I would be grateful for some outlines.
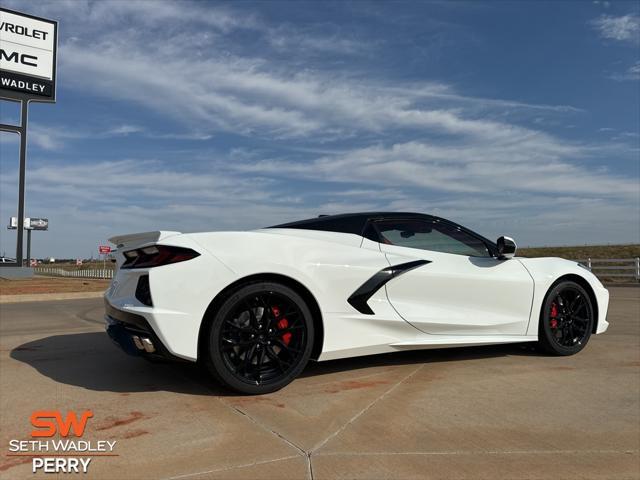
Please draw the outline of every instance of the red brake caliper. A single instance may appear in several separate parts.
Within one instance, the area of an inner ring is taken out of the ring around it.
[[[283,317],[278,321],[277,325],[278,329],[285,329],[290,325],[287,319]],[[285,345],[289,345],[292,336],[291,332],[286,332],[280,337]],[[272,306],[272,311],[277,320],[280,315],[280,309],[276,306]]]
[[[554,301],[551,306],[550,319],[550,327],[554,329],[558,327],[558,322],[557,318],[558,314],[558,310],[556,305]]]

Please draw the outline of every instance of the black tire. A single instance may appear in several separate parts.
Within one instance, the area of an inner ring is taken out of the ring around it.
[[[308,361],[313,347],[314,331],[311,311],[298,293],[285,285],[271,282],[258,282],[243,286],[226,299],[215,314],[208,331],[205,363],[212,374],[225,386],[243,394],[263,394],[279,390],[288,384],[302,372]]]
[[[540,314],[538,347],[543,351],[554,355],[564,356],[576,354],[585,347],[591,335],[595,319],[594,310],[591,297],[581,285],[571,281],[560,281],[552,286],[547,294]]]

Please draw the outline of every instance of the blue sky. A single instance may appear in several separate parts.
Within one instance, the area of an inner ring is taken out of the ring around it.
[[[190,231],[254,228],[322,214],[367,210],[403,210],[427,212],[453,219],[488,236],[513,235],[520,245],[547,245],[640,242],[640,3],[631,1],[507,2],[231,2],[62,1],[3,1],[1,5],[60,21],[58,100],[56,105],[31,105],[26,215],[50,218],[50,231],[34,233],[34,256],[88,257],[112,234],[160,229]],[[4,133],[1,142],[0,217],[3,225],[16,209],[17,143]],[[1,250],[12,256],[15,233],[0,229]],[[2,121],[16,120],[16,110],[5,102],[0,106]]]

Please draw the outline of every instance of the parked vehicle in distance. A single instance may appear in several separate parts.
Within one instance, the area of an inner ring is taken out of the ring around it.
[[[325,216],[247,232],[182,233],[161,231],[116,236],[109,240],[117,246],[117,272],[105,296],[107,332],[126,352],[151,358],[156,356],[202,362],[219,381],[237,391],[250,394],[268,393],[284,387],[302,372],[309,359],[324,360],[405,350],[478,345],[535,342],[543,351],[557,355],[572,355],[584,348],[592,334],[606,332],[609,294],[596,277],[579,263],[557,258],[517,258],[515,241],[502,236],[495,243],[451,221],[425,214],[376,212]]]
[[[12,259],[12,258],[1,256],[0,259],[0,263],[16,263],[16,259]]]

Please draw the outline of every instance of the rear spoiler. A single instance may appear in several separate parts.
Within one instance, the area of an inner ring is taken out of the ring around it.
[[[182,232],[170,231],[154,231],[150,232],[147,232],[128,234],[116,236],[109,238],[109,242],[114,243],[119,251],[123,248],[137,247],[143,245],[156,243],[173,236],[180,235]]]

